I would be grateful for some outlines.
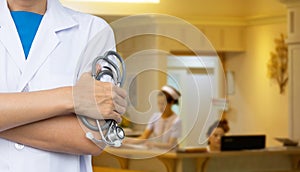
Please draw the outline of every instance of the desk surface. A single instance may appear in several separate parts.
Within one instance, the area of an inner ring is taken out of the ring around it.
[[[228,172],[255,171],[279,171],[277,170],[294,171],[300,169],[300,147],[290,147],[292,148],[282,147],[270,148],[258,150],[230,151],[216,152],[187,153],[174,151],[167,151],[156,149],[135,149],[122,147],[118,148],[106,147],[104,153],[109,155],[119,161],[121,168],[126,169],[130,169],[130,162],[135,162],[140,163],[142,159],[152,158],[160,160],[164,165],[168,172],[181,172],[186,171],[193,172],[220,171],[220,170]],[[208,164],[215,164],[213,165],[206,165]]]
[[[134,158],[135,154],[137,156],[141,155],[154,156],[164,157],[171,158],[185,158],[206,157],[216,157],[229,156],[250,155],[268,155],[277,154],[296,155],[300,155],[300,147],[289,147],[291,148],[286,147],[266,148],[267,149],[254,150],[232,151],[212,152],[206,153],[208,152],[192,153],[188,153],[172,151],[168,151],[156,149],[147,149],[149,150],[142,149],[120,148],[116,148],[106,147],[105,151],[112,154],[117,155],[123,156],[129,158]]]

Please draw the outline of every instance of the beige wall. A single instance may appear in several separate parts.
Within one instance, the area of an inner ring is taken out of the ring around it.
[[[251,23],[251,26],[246,26],[245,32],[246,48],[245,53],[226,53],[226,59],[225,66],[227,70],[231,70],[235,72],[235,94],[228,97],[231,104],[231,109],[227,114],[230,124],[232,134],[259,133],[263,133],[267,134],[267,145],[271,146],[280,144],[272,139],[277,136],[288,137],[288,100],[287,91],[283,94],[279,94],[278,86],[267,78],[267,62],[270,57],[270,52],[274,51],[275,45],[273,40],[282,32],[286,33],[286,22],[276,22],[276,17],[286,13],[286,10],[283,4],[276,0],[270,0],[266,1],[250,1],[246,3],[243,0],[232,6],[233,2],[223,1],[217,6],[222,7],[222,14],[217,13],[220,10],[206,2],[196,1],[192,1],[187,4],[184,0],[185,5],[190,4],[198,8],[191,13],[190,8],[181,8],[185,7],[179,3],[172,2],[172,9],[169,4],[164,10],[153,10],[152,6],[159,6],[153,5],[145,4],[147,10],[143,11],[142,8],[136,8],[136,5],[130,4],[121,6],[124,7],[131,6],[130,12],[136,14],[150,11],[168,14],[174,14],[169,11],[163,11],[169,9],[174,10],[176,4],[181,10],[175,10],[183,15],[176,14],[176,16],[186,19],[196,25],[204,24],[203,19],[208,23],[215,23],[245,25]],[[128,14],[127,12],[119,13],[123,10],[112,10],[105,4],[90,5],[86,3],[73,3],[62,0],[68,6],[75,9],[86,12],[101,15],[105,14],[109,16],[120,15],[124,15]],[[202,12],[206,10],[200,10],[199,7],[203,7],[203,9],[208,9],[208,13],[194,13],[195,11]],[[119,4],[108,4],[113,6],[113,9],[121,8]],[[262,16],[269,17],[268,21],[260,20]],[[230,15],[224,9],[235,13]],[[126,58],[128,52],[122,52]],[[225,8],[227,4],[231,8]],[[198,3],[198,6],[192,3]],[[237,19],[232,22],[231,19]],[[261,24],[266,22],[270,24]],[[258,18],[259,21],[254,21]]]
[[[279,89],[276,83],[272,82],[267,76],[267,63],[270,57],[270,52],[274,50],[275,46],[274,39],[279,37],[280,33],[286,33],[286,22],[281,23],[275,23],[260,25],[253,25],[246,28],[246,53],[235,53],[227,54],[225,65],[228,70],[234,71],[235,77],[235,94],[227,96],[231,104],[231,109],[227,114],[230,124],[231,129],[230,133],[235,134],[241,134],[265,133],[267,136],[267,146],[271,146],[280,145],[274,139],[274,137],[288,137],[288,96],[287,91],[283,94],[279,94]]]
[[[274,51],[275,47],[274,39],[279,37],[281,33],[286,33],[286,21],[280,17],[271,19],[270,21],[268,18],[257,20],[248,21],[246,24],[241,26],[243,29],[243,37],[245,51],[241,52],[230,52],[225,53],[225,66],[226,70],[234,71],[235,81],[235,94],[228,96],[231,108],[227,115],[231,129],[230,134],[267,134],[267,146],[273,146],[280,144],[274,140],[274,137],[288,137],[288,119],[288,98],[287,91],[283,94],[280,95],[278,85],[267,77],[267,63],[270,57],[270,52]],[[146,43],[150,44],[148,39],[143,40],[143,39],[138,40],[138,44],[132,44],[135,45],[143,45],[143,48],[133,48],[136,46],[127,46],[133,51],[156,47],[161,50],[167,51],[176,50],[187,50],[181,45],[169,39],[159,37],[154,41],[150,41],[154,44],[148,47]],[[118,48],[125,56],[130,55],[130,52],[125,52],[128,48],[122,49],[123,45]],[[143,109],[148,107],[148,104],[144,102],[138,102],[142,105],[147,105],[147,107],[139,107]],[[154,85],[156,86],[161,85],[161,81]],[[214,43],[219,42],[214,40],[210,40]],[[148,86],[148,82],[141,82],[144,83]],[[200,30],[202,27],[197,25]],[[220,25],[218,28],[223,28]],[[139,92],[140,97],[142,92]]]

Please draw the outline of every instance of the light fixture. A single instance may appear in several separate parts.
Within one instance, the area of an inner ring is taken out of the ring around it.
[[[158,3],[161,1],[159,0],[68,0],[71,1],[86,2],[102,2],[111,3],[109,2],[114,3]]]

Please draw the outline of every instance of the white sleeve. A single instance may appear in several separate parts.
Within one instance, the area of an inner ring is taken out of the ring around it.
[[[91,164],[92,160],[91,155],[80,155],[80,172],[90,172],[94,171],[92,169],[92,162]]]
[[[146,128],[148,130],[153,130],[154,128],[154,126],[157,120],[159,120],[160,116],[160,114],[158,113],[154,113],[149,120]]]
[[[182,123],[181,119],[177,118],[174,122],[171,129],[171,137],[174,138],[180,138],[182,134]]]
[[[103,56],[107,51],[111,50],[115,51],[116,48],[115,41],[114,33],[111,27],[107,23],[102,20],[95,17],[91,25],[89,36],[89,40],[86,46],[82,52],[81,53],[76,70],[77,74],[77,78],[75,78],[76,80],[80,78],[81,75],[85,72],[90,72],[92,68],[92,63],[96,57],[101,56]]]

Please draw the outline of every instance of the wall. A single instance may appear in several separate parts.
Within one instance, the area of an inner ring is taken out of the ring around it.
[[[94,2],[90,0],[60,0],[63,4],[71,8],[78,9],[84,12],[100,15],[109,15],[113,16],[118,15],[124,16],[137,14],[150,13],[167,14],[185,19],[189,21],[202,20],[208,17],[213,17],[215,16],[220,17],[223,19],[227,17],[232,18],[246,17],[253,16],[265,16],[277,14],[285,14],[285,9],[284,5],[277,0],[213,0],[209,1],[205,0],[171,0],[173,1],[161,0],[159,4],[143,3],[122,3]]]
[[[267,69],[266,64],[270,56],[270,52],[274,50],[274,44],[273,39],[278,36],[282,32],[286,32],[286,22],[263,24],[258,25],[257,23],[246,27],[245,35],[247,42],[245,53],[226,53],[227,56],[225,64],[227,69],[235,71],[235,94],[228,97],[230,100],[232,108],[227,114],[231,128],[231,133],[267,133],[267,145],[276,145],[279,144],[272,139],[276,136],[288,136],[288,103],[287,92],[281,95],[279,94],[277,85],[271,82],[267,77]],[[276,0],[270,0],[262,2],[260,1],[239,2],[232,7],[233,2],[222,1],[231,8],[225,8],[224,4],[214,3],[212,7],[206,3],[196,2],[202,5],[196,5],[184,2],[186,4],[191,4],[198,8],[189,15],[190,8],[183,8],[182,4],[171,2],[173,7],[174,4],[181,9],[177,11],[176,8],[169,8],[169,4],[165,10],[170,9],[185,15],[175,15],[182,18],[189,18],[191,22],[196,20],[195,24],[202,21],[210,16],[219,16],[217,21],[224,23],[223,18],[228,19],[224,22],[228,22],[232,18],[241,20],[257,16],[276,16],[285,13],[285,7]],[[121,13],[122,9],[116,10],[120,8],[120,4],[109,4],[114,7],[111,9],[103,4],[92,5],[75,3],[67,3],[66,0],[61,0],[69,7],[82,11],[95,14],[120,15],[125,15],[126,12]],[[148,12],[148,11],[169,14],[173,13],[160,10],[153,11],[150,5],[145,3],[146,11],[137,11],[133,13]],[[132,7],[127,9],[132,13],[133,9],[141,10],[143,8],[136,8],[136,5],[130,4],[125,5],[121,4],[123,8]],[[235,13],[230,15],[223,11],[221,15],[215,12],[225,9]],[[206,9],[210,12],[199,14],[193,12],[204,12],[199,7]],[[126,58],[126,52],[123,52]],[[211,19],[208,21],[216,21]],[[245,22],[241,21],[242,25]],[[214,4],[220,4],[217,6]],[[216,7],[222,7],[221,9]]]
[[[227,53],[225,64],[226,69],[234,71],[235,83],[235,94],[227,96],[231,105],[231,109],[227,114],[230,124],[231,129],[230,134],[256,134],[265,133],[267,136],[267,146],[271,146],[280,145],[274,139],[274,137],[288,137],[288,89],[283,94],[279,94],[279,87],[267,77],[267,63],[270,57],[270,52],[275,51],[274,39],[279,37],[281,33],[286,33],[286,22],[279,21],[266,24],[256,24],[246,27],[245,37],[246,43],[246,49],[245,53]]]
[[[243,26],[244,46],[246,51],[242,52],[226,53],[225,65],[225,69],[233,71],[235,76],[235,94],[228,96],[231,105],[231,109],[227,114],[231,129],[230,134],[260,134],[262,133],[267,135],[267,146],[274,146],[280,144],[274,140],[274,137],[288,137],[288,98],[287,91],[283,94],[279,94],[279,90],[278,85],[267,77],[267,63],[270,57],[270,52],[275,51],[275,46],[274,39],[279,37],[281,33],[286,33],[286,21],[283,16],[278,18],[265,18],[249,20]],[[151,41],[159,49],[167,52],[171,50],[182,50],[183,46],[166,39],[159,37],[155,43],[155,39]],[[131,44],[130,49],[137,51],[148,49],[149,47],[142,43],[140,39],[138,44]],[[139,48],[135,49],[133,45],[143,45],[144,48]],[[122,51],[122,45],[119,48],[124,55],[129,53]],[[153,83],[156,87],[158,85]],[[149,42],[149,40],[144,42]],[[145,103],[140,104],[145,105]]]

